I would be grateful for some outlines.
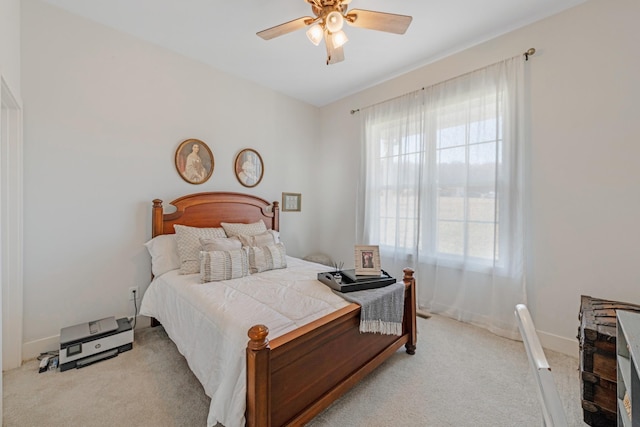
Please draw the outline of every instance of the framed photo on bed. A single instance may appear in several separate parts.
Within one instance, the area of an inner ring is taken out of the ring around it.
[[[264,171],[263,161],[259,153],[252,149],[243,149],[236,157],[234,165],[234,169],[236,177],[243,186],[251,188],[257,186],[262,179]]]
[[[355,245],[355,275],[372,275],[379,276],[381,273],[379,246],[375,245]]]
[[[201,184],[205,182],[211,177],[214,167],[214,158],[212,153],[208,146],[203,141],[196,139],[187,139],[180,144],[175,154],[175,162],[176,168],[180,176],[186,181],[192,184]]]

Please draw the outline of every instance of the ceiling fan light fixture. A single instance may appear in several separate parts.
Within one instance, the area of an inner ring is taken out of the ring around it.
[[[344,19],[341,13],[337,11],[332,11],[326,16],[325,21],[325,25],[326,29],[332,33],[336,33],[341,31],[344,23]]]
[[[327,50],[327,64],[335,64],[344,60],[344,52],[343,45],[349,40],[343,29],[345,20],[350,26],[398,34],[404,34],[412,20],[411,16],[360,9],[347,10],[351,0],[303,0],[310,5],[314,16],[304,16],[255,33],[265,41],[300,29],[305,28],[307,36],[312,43],[317,46],[324,40]]]
[[[342,46],[348,41],[348,37],[347,37],[345,32],[341,30],[339,31],[331,34],[332,41],[333,47],[338,48]]]
[[[306,32],[306,34],[309,39],[314,45],[318,46],[322,40],[323,38],[324,32],[322,28],[319,24],[315,24],[309,28]]]

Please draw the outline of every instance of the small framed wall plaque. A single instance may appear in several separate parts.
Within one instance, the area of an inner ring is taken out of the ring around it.
[[[379,246],[375,245],[355,245],[355,275],[374,275],[379,276],[381,273]]]
[[[301,212],[301,193],[286,193],[282,192],[282,211]]]

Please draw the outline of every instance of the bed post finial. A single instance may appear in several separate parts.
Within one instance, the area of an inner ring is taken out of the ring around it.
[[[409,340],[405,346],[407,353],[411,355],[415,354],[417,341],[417,327],[416,312],[417,308],[416,291],[416,287],[414,275],[414,270],[410,268],[402,269],[404,274],[403,281],[408,292],[408,298],[405,298],[405,314],[410,314],[409,316],[405,316],[406,327],[409,334]]]
[[[273,229],[277,231],[279,231],[279,202],[274,200],[273,204],[272,211],[274,215],[274,220]]]
[[[415,281],[414,276],[414,271],[412,268],[408,268],[408,267],[403,269],[404,276],[403,278],[403,282],[407,285],[409,285],[409,282],[414,281]]]
[[[153,199],[153,208],[152,219],[153,217],[152,226],[152,237],[156,237],[158,235],[163,234],[163,211],[162,200],[158,199]]]
[[[271,391],[270,358],[271,360],[269,344],[267,337],[269,330],[265,325],[256,325],[249,328],[248,335],[250,339],[247,345],[246,353],[247,373],[247,403],[245,416],[247,427],[270,426],[271,412],[270,395]]]
[[[263,349],[268,346],[269,340],[266,338],[269,332],[268,326],[263,325],[255,325],[249,329],[248,334],[250,340],[248,344],[248,348],[252,350],[259,350]]]

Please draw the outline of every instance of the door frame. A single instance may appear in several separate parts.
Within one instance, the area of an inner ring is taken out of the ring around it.
[[[0,132],[0,278],[2,287],[0,310],[1,333],[0,337],[2,370],[14,369],[22,364],[23,330],[23,135],[23,119],[21,102],[15,97],[4,77],[0,73],[0,101],[1,109]]]

